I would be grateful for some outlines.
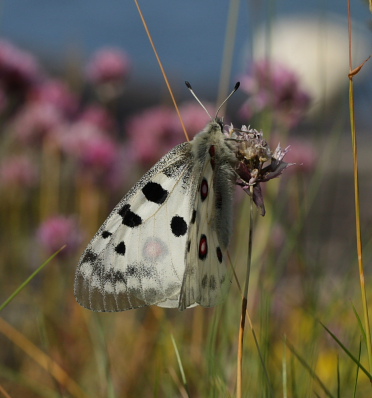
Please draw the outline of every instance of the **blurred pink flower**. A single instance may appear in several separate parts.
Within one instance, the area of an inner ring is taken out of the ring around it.
[[[240,110],[243,117],[249,119],[256,114],[266,110],[273,112],[278,123],[290,128],[298,124],[305,114],[309,107],[310,103],[310,95],[301,88],[298,76],[291,70],[279,64],[270,62],[269,60],[262,60],[254,63],[252,67],[251,73],[244,75],[241,79],[241,87],[249,96],[249,98]]]
[[[318,157],[316,148],[310,143],[302,140],[291,139],[289,140],[290,150],[286,156],[286,160],[291,163],[295,164],[287,170],[292,173],[308,173],[313,172],[317,164]]]
[[[180,112],[182,116],[185,125],[188,133],[191,139],[206,126],[210,119],[208,115],[202,107],[195,101],[188,101],[180,106]],[[212,117],[214,116],[216,109],[211,104],[207,103],[203,103],[206,108]],[[176,119],[175,123],[177,123],[178,117],[175,115]]]
[[[62,254],[66,254],[73,253],[78,248],[82,241],[82,233],[75,219],[71,217],[60,216],[54,216],[43,222],[40,226],[37,232],[37,238],[42,247],[48,254],[52,254],[66,244],[67,246],[62,252]]]
[[[88,63],[86,70],[87,78],[93,83],[97,84],[113,82],[122,82],[126,79],[131,67],[131,62],[129,57],[123,50],[116,48],[104,48],[96,52]]]
[[[117,157],[117,153],[118,147],[116,143],[112,141],[109,137],[105,136],[101,136],[87,142],[85,147],[81,153],[81,160],[84,166],[90,168],[96,168],[100,170],[109,170],[112,166],[115,161]]]
[[[35,103],[27,103],[22,110],[14,117],[12,126],[17,137],[23,144],[38,144],[48,136],[56,135],[57,132],[61,127],[64,122],[62,115],[54,105],[45,102]]]
[[[80,116],[79,120],[91,124],[104,131],[108,132],[114,130],[115,122],[110,113],[103,107],[96,105],[92,105],[85,108]]]
[[[116,171],[116,167],[121,157],[121,147],[115,140],[98,128],[98,126],[90,123],[85,120],[80,120],[67,127],[60,137],[61,146],[64,153],[72,157],[76,160],[81,172],[90,177],[95,179],[97,183],[107,186],[115,185],[117,179],[121,180],[120,176]]]
[[[40,78],[41,72],[39,65],[35,58],[29,53],[18,48],[6,40],[0,40],[0,81],[3,88],[8,92],[12,94],[15,92],[22,91],[28,88]]]
[[[178,144],[184,141],[184,137],[180,127],[180,123],[176,124],[175,112],[173,109],[162,106],[158,106],[146,110],[130,119],[126,129],[129,140],[129,145],[133,154],[134,160],[146,167],[153,165],[156,161],[173,147]]]
[[[79,120],[66,125],[65,124],[63,131],[60,133],[59,138],[62,150],[69,156],[75,157],[77,159],[82,159],[84,155],[83,153],[91,141],[100,140],[104,135],[101,130],[97,126],[87,122],[84,120]]]
[[[0,167],[0,182],[3,187],[15,186],[21,188],[28,188],[32,187],[37,183],[38,179],[38,172],[37,168],[30,159],[24,155],[15,155],[4,159]]]
[[[63,114],[70,116],[75,114],[79,106],[79,102],[77,97],[69,88],[66,83],[60,80],[54,79],[50,79],[36,86],[31,92],[29,96],[31,102],[43,103],[52,105],[56,108]]]

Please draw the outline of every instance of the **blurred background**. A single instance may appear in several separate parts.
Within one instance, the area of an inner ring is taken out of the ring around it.
[[[224,304],[212,309],[198,308],[181,312],[153,307],[115,314],[96,314],[79,307],[73,296],[74,273],[81,252],[114,206],[144,172],[185,138],[134,2],[4,0],[0,7],[0,297],[1,303],[39,266],[64,244],[68,245],[0,314],[0,395],[14,397],[97,397],[170,396],[223,397],[235,395],[237,338],[240,318],[240,294],[234,280]],[[295,163],[279,179],[267,182],[263,189],[267,214],[263,219],[255,209],[254,246],[248,305],[260,349],[260,357],[251,332],[247,331],[244,355],[244,390],[248,396],[338,396],[350,396],[369,397],[371,384],[320,325],[318,319],[329,327],[357,357],[362,334],[355,311],[362,318],[358,268],[356,263],[353,176],[348,99],[348,56],[347,3],[334,0],[318,2],[275,1],[267,2],[165,2],[141,1],[142,9],[180,107],[188,132],[192,138],[210,120],[183,84],[187,79],[211,113],[239,79],[241,87],[222,112],[226,122],[262,130],[273,152],[277,145],[292,146],[284,160]],[[371,147],[370,136],[372,93],[371,65],[367,64],[355,78],[355,102],[359,143],[362,223],[368,288],[370,284],[371,238]],[[237,189],[235,209],[235,233],[230,250],[239,279],[244,281],[249,220],[249,197]],[[353,68],[362,63],[371,53],[371,17],[367,1],[358,0],[352,3],[353,31]],[[185,371],[188,387],[183,382],[171,336],[175,339]],[[364,345],[360,353],[363,363],[368,362]]]

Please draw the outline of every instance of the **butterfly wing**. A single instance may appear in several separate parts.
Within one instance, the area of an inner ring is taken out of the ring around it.
[[[189,233],[188,228],[192,213],[192,199],[197,186],[193,172],[193,157],[190,143],[185,143],[176,147],[166,155],[151,169],[141,179],[118,204],[96,234],[81,257],[76,273],[75,284],[75,295],[79,303],[85,307],[97,311],[119,311],[154,304],[169,307],[178,307],[180,291],[185,270],[185,249]]]
[[[220,124],[211,122],[205,135],[201,134],[193,143],[195,163],[200,165],[199,171],[193,173],[198,174],[198,180],[191,220],[185,258],[186,266],[181,292],[179,309],[183,310],[196,303],[206,307],[215,306],[221,299],[226,271],[225,253],[231,234],[232,212],[232,196],[234,175],[232,171],[231,162],[232,153],[224,140]]]

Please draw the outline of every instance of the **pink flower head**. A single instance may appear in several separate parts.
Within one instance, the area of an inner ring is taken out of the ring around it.
[[[289,147],[282,149],[279,143],[274,152],[272,152],[267,142],[263,137],[263,133],[249,127],[243,125],[240,129],[235,128],[231,124],[224,133],[227,140],[229,140],[232,147],[235,147],[236,162],[234,167],[237,177],[236,184],[240,186],[249,195],[253,197],[253,201],[260,210],[263,217],[265,214],[265,210],[263,194],[260,184],[280,176],[291,164],[283,161],[284,156],[288,153]]]
[[[64,82],[56,79],[50,79],[35,87],[31,92],[29,96],[31,102],[42,103],[52,105],[59,110],[62,114],[67,115],[73,115],[77,111],[78,105],[78,100],[76,96],[68,87]]]
[[[241,110],[242,116],[249,119],[256,114],[266,110],[272,111],[279,124],[286,126],[288,128],[293,127],[298,124],[308,109],[310,104],[310,96],[300,86],[299,78],[293,71],[282,65],[265,60],[261,60],[254,63],[250,74],[243,76],[241,80],[241,87],[250,97],[243,106]]]
[[[53,136],[60,128],[64,121],[58,109],[53,105],[45,102],[41,103],[31,103],[27,103],[27,104],[15,117],[13,121],[13,128],[18,139],[25,144],[37,144],[48,136]]]
[[[65,254],[74,252],[78,248],[82,241],[82,233],[77,224],[76,220],[71,217],[59,216],[55,216],[48,219],[41,224],[37,232],[37,237],[39,242],[43,248],[48,254],[52,254],[66,244],[67,246],[62,253]]]
[[[129,122],[126,129],[130,143],[131,150],[133,154],[134,160],[140,163],[146,167],[153,165],[156,161],[173,147],[183,141],[183,134],[178,121],[176,124],[175,112],[173,109],[162,106],[154,107],[144,111],[140,114],[133,117]]]
[[[126,79],[131,67],[131,62],[128,55],[120,49],[116,48],[104,48],[95,53],[87,66],[86,71],[88,79],[93,83],[97,84],[108,83],[122,82]]]
[[[116,143],[107,136],[101,136],[97,137],[93,140],[88,141],[84,149],[81,153],[81,160],[84,166],[88,168],[95,168],[101,170],[108,170],[112,167],[116,160],[118,156],[118,151]]]
[[[41,72],[38,64],[35,58],[29,53],[19,49],[9,42],[5,40],[0,40],[0,80],[1,84],[7,92],[12,93],[22,91],[29,88],[31,86],[39,79]]]
[[[109,186],[114,185],[117,178],[120,178],[117,172],[116,167],[120,160],[121,148],[111,137],[104,133],[96,126],[84,120],[71,124],[61,136],[61,145],[62,149],[68,156],[72,156],[76,161],[82,172],[87,176],[92,177],[99,183],[104,183]]]
[[[80,121],[82,121],[91,124],[99,129],[103,131],[107,131],[108,132],[114,130],[115,122],[110,113],[103,107],[96,105],[91,105],[84,109],[83,113],[80,116]]]
[[[2,163],[0,167],[0,181],[1,185],[9,187],[10,186],[22,188],[28,188],[32,187],[37,183],[38,177],[38,171],[36,166],[32,162],[29,158],[23,155],[18,155],[6,158]]]

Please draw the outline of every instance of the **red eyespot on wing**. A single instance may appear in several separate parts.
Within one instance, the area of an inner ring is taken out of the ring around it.
[[[199,259],[204,260],[207,256],[208,252],[208,248],[207,237],[203,234],[202,236],[201,234],[199,245]]]
[[[207,198],[209,189],[208,186],[207,180],[204,178],[203,178],[200,189],[201,199],[203,201]]]

